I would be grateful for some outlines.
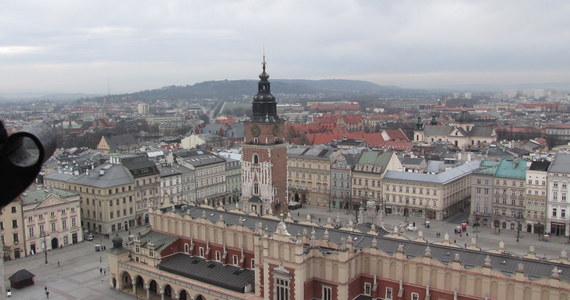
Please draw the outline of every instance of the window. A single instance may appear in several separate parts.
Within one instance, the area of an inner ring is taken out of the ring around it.
[[[43,235],[45,233],[44,226],[45,225],[40,225],[39,227],[40,235]]]
[[[18,212],[17,211],[17,208],[14,206],[11,207],[11,212],[14,213]]]
[[[367,282],[365,282],[364,285],[364,294],[367,295],[371,295],[371,284]]]
[[[385,299],[388,300],[392,300],[393,291],[391,287],[386,287],[385,295]]]
[[[56,231],[56,223],[55,222],[51,222],[51,231],[54,232]]]
[[[561,218],[565,218],[566,216],[566,210],[565,209],[561,209]]]
[[[200,257],[204,257],[204,249],[205,248],[201,247],[199,249],[199,255]]]
[[[322,300],[332,300],[332,288],[329,286],[322,286]]]
[[[275,291],[276,300],[289,300],[289,281],[285,279],[280,278],[276,278],[275,281],[275,285],[276,293]]]
[[[220,261],[221,259],[221,255],[220,251],[216,251],[215,253],[215,257],[216,261]]]
[[[251,259],[251,268],[253,269],[255,266],[255,259]]]
[[[17,228],[18,227],[17,220],[12,220],[12,228]]]
[[[233,255],[232,260],[233,258],[233,265],[236,265],[237,267],[238,263],[238,257],[237,255]]]
[[[555,217],[557,216],[557,210],[558,209],[554,208],[552,210],[552,216]]]
[[[411,293],[411,298],[409,299],[414,300],[419,300],[419,294],[417,293]]]
[[[189,253],[189,246],[186,242],[184,245],[184,251],[185,253]]]
[[[253,157],[253,164],[259,164],[259,158],[257,154],[254,154]]]
[[[67,220],[66,219],[62,219],[62,229],[67,229]]]
[[[30,237],[34,237],[34,227],[29,227],[29,235]]]
[[[76,227],[77,226],[76,223],[76,218],[74,217],[71,218],[72,227]]]
[[[18,243],[19,242],[19,238],[18,233],[13,233],[13,239],[14,243]]]

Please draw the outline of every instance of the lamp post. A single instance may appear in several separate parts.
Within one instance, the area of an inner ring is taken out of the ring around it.
[[[515,241],[519,242],[520,233],[521,229],[521,225],[520,221],[518,221],[517,228],[517,240]]]
[[[42,247],[44,252],[45,260],[45,264],[48,264],[47,253],[47,247],[46,238],[46,234],[47,233],[43,232],[42,231],[41,236],[43,239]]]

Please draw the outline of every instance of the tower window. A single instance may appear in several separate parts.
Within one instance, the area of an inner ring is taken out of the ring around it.
[[[257,154],[254,154],[253,157],[253,164],[259,164],[259,158]]]
[[[255,183],[254,185],[254,189],[253,193],[256,195],[260,194],[259,193],[259,187],[258,183]]]

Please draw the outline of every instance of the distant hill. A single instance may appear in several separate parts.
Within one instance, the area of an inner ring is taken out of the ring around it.
[[[239,101],[243,99],[249,99],[257,93],[257,80],[224,80],[222,81],[208,81],[186,86],[168,86],[158,89],[142,91],[128,94],[104,96],[84,99],[80,100],[90,100],[101,101],[104,99],[109,102],[147,101],[164,100],[184,100],[215,99],[227,101]],[[287,80],[273,79],[271,82],[271,90],[274,95],[287,95],[298,96],[319,95],[319,98],[328,97],[334,97],[356,95],[376,95],[380,96],[395,95],[399,95],[406,90],[393,86],[382,86],[367,81],[351,80]]]

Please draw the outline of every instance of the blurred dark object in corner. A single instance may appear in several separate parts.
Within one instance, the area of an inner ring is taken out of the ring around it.
[[[34,181],[41,170],[42,164],[52,156],[56,148],[56,139],[52,128],[44,126],[34,126],[8,136],[4,123],[0,119],[0,208],[2,208],[12,201],[29,187]]]

